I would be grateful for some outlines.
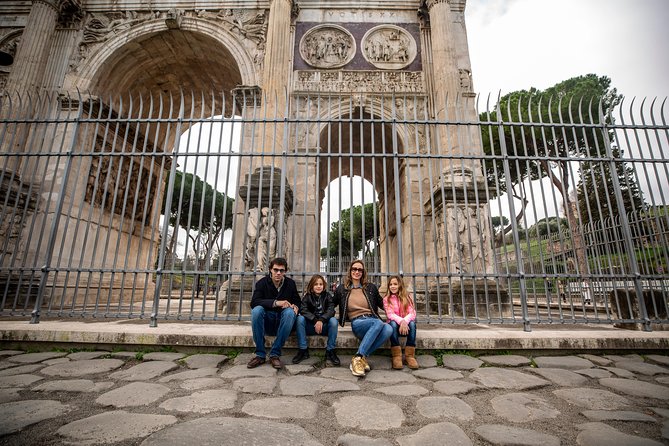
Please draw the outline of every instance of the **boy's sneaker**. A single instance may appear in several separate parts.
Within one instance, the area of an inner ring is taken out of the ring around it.
[[[310,357],[308,348],[306,349],[302,349],[298,350],[298,353],[292,358],[292,362],[293,364],[297,364],[301,362],[301,361]]]
[[[325,358],[330,361],[333,365],[338,366],[341,364],[340,360],[336,354],[334,350],[326,350]]]
[[[365,371],[364,358],[360,356],[354,356],[351,361],[350,368],[351,371],[354,376],[356,376],[360,377],[365,376]]]

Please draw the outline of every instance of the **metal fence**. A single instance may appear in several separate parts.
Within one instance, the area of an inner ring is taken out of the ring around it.
[[[253,283],[266,272],[269,258],[286,256],[292,276],[302,288],[313,274],[323,274],[329,282],[341,282],[351,258],[364,258],[371,279],[383,290],[390,274],[401,274],[414,294],[421,323],[522,323],[528,331],[532,323],[601,323],[649,329],[669,323],[669,209],[665,190],[669,180],[669,134],[665,102],[624,102],[608,108],[607,102],[574,98],[502,100],[486,106],[473,97],[459,97],[449,105],[445,120],[434,120],[428,99],[422,95],[290,96],[282,112],[276,98],[265,98],[253,89],[240,89],[229,95],[136,96],[103,98],[88,96],[1,97],[0,111],[0,316],[29,317],[34,324],[44,317],[147,318],[153,326],[161,320],[247,320]]]

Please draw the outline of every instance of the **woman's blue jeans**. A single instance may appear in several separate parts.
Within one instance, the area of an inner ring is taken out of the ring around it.
[[[370,355],[388,340],[392,333],[392,329],[389,324],[385,323],[379,319],[374,317],[365,317],[356,319],[351,322],[352,331],[355,336],[361,340],[357,353],[358,354],[366,357]]]
[[[416,345],[416,321],[412,321],[408,323],[409,331],[407,335],[406,346],[415,347]],[[400,342],[399,337],[400,337],[399,330],[399,325],[394,321],[390,321],[389,324],[392,328],[393,332],[390,338],[391,346],[399,346]]]
[[[309,321],[302,315],[297,315],[296,330],[298,349],[308,349],[307,336],[318,335],[315,331],[315,324]],[[320,336],[328,336],[326,350],[334,350],[336,346],[336,341],[338,333],[338,322],[335,317],[331,317],[326,324],[324,324]]]
[[[270,357],[277,357],[281,356],[281,350],[292,330],[295,324],[296,316],[292,308],[286,308],[280,311],[267,310],[261,306],[255,306],[251,312],[251,318],[253,338],[256,347],[255,354],[261,358],[266,358],[265,339],[265,334],[276,337],[272,345],[270,352]]]

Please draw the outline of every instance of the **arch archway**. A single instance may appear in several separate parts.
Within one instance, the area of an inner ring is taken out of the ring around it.
[[[167,30],[163,20],[149,21],[121,32],[115,37],[107,41],[80,64],[77,74],[71,72],[65,83],[66,89],[97,93],[108,91],[126,91],[131,87],[135,89],[149,87],[147,91],[179,93],[185,85],[175,85],[175,79],[183,78],[188,84],[202,91],[228,91],[239,85],[259,85],[259,78],[251,56],[242,43],[228,31],[208,21],[195,18],[184,18],[178,30]],[[104,72],[110,69],[118,73],[117,64],[130,68],[129,72],[118,79]],[[151,70],[142,77],[147,80],[146,85],[137,85],[137,74],[143,67]],[[196,83],[179,74],[192,73]],[[148,74],[159,74],[152,79]],[[151,53],[151,48],[159,51]]]
[[[401,173],[405,166],[398,156],[404,152],[403,138],[398,128],[386,120],[382,122],[378,118],[384,110],[371,110],[366,107],[357,107],[338,117],[320,130],[318,142],[321,154],[328,155],[321,158],[316,172],[319,210],[323,207],[326,187],[338,178],[358,176],[371,184],[377,198],[372,210],[372,215],[365,215],[364,219],[378,219],[378,256],[381,262],[376,264],[374,273],[393,271],[398,270],[398,252],[401,241],[401,223],[407,198],[404,177]],[[347,192],[352,197],[359,196],[363,191],[352,190]],[[364,203],[370,201],[365,197],[360,197]],[[337,203],[329,203],[329,207],[337,206]]]
[[[107,238],[126,251],[127,267],[136,268],[154,268],[161,251],[156,248],[166,245],[167,231],[160,224],[163,200],[178,195],[182,204],[191,198],[175,185],[172,195],[168,192],[177,181],[177,172],[185,169],[171,153],[180,136],[193,124],[213,121],[220,124],[239,112],[234,110],[231,90],[241,85],[257,83],[255,68],[243,45],[225,31],[201,21],[184,19],[180,29],[166,30],[164,21],[151,21],[124,31],[103,44],[87,58],[69,85],[99,98],[82,107],[82,114],[95,118],[84,122],[72,135],[83,151],[92,153],[77,168],[82,174],[71,179],[72,190],[83,191],[74,198],[74,206],[91,214],[90,227],[96,244],[92,249],[90,239],[73,240],[73,251],[84,253],[81,261],[94,268],[113,268],[112,261],[101,254]],[[92,283],[112,282],[114,298],[121,302],[131,292],[121,276],[91,277]],[[130,288],[143,288],[148,295],[161,290],[160,282],[147,277],[133,278]],[[224,150],[211,146],[209,153],[218,155]],[[199,226],[192,231],[203,232],[204,225],[199,218]],[[208,155],[202,155],[202,163],[209,160]],[[179,148],[179,153],[186,152],[187,148]]]

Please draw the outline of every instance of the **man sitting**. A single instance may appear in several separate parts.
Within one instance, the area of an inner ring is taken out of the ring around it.
[[[269,265],[269,274],[256,282],[251,301],[251,317],[253,337],[256,349],[255,356],[247,363],[247,368],[254,368],[266,362],[265,333],[276,337],[271,347],[269,359],[272,367],[280,370],[283,366],[280,357],[282,348],[294,327],[301,300],[298,293],[295,281],[285,275],[288,269],[286,258],[274,258]]]

